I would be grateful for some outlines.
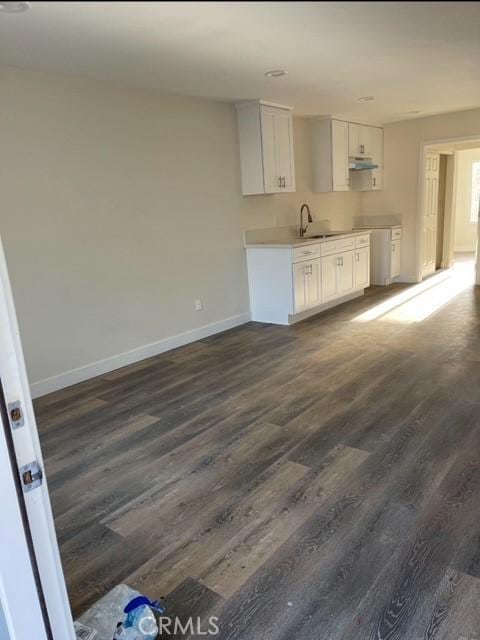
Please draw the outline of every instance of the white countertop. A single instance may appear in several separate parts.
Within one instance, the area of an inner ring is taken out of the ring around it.
[[[313,238],[309,237],[301,238],[294,238],[270,241],[266,240],[255,242],[245,243],[245,248],[293,248],[315,244],[319,244],[335,240],[353,236],[363,235],[368,232],[368,229],[363,230],[355,229],[357,230],[335,231],[324,232],[335,234],[324,238]]]
[[[402,228],[402,224],[379,224],[377,225],[372,224],[368,225],[364,225],[366,226],[361,225],[354,228],[356,230],[363,230],[367,231],[369,229],[387,229]]]

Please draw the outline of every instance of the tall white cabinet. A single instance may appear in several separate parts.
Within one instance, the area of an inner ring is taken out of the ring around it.
[[[291,108],[262,101],[256,101],[236,104],[238,125],[241,169],[243,195],[271,194],[295,191],[295,179],[293,133],[293,121]]]

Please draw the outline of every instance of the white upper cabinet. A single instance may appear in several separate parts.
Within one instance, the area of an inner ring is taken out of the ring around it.
[[[290,108],[271,104],[260,101],[237,104],[240,154],[242,179],[242,195],[267,194],[289,192],[295,192],[295,180],[293,138],[293,120]]]
[[[354,171],[350,171],[350,185],[352,190],[357,191],[362,191],[381,190],[383,186],[383,129],[379,127],[360,125],[349,123],[349,141],[352,128],[355,141],[353,145],[349,144],[349,155],[352,157],[369,158],[373,163],[378,165],[377,169]],[[355,154],[354,149],[362,149],[365,151]]]
[[[365,157],[369,158],[372,157],[373,140],[372,135],[372,129],[375,127],[353,123],[349,123],[349,156],[354,157]]]
[[[349,191],[349,131],[347,122],[334,119],[313,119],[311,125],[312,163],[313,173],[313,190],[317,192],[342,191]]]
[[[312,190],[316,192],[380,190],[383,185],[383,129],[379,127],[348,122],[333,118],[316,118],[311,120],[310,127],[312,155]],[[354,159],[368,161],[378,165],[378,169],[349,168]]]

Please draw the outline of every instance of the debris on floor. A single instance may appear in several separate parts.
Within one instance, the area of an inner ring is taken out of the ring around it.
[[[157,623],[153,612],[162,615],[165,611],[164,605],[158,602],[153,602],[125,584],[117,586],[96,603],[75,622],[75,628],[77,640],[153,640],[157,638],[158,630]]]

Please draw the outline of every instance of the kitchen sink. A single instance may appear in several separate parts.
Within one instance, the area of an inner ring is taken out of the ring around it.
[[[297,236],[297,239],[305,240],[316,239],[324,239],[330,237],[332,237],[338,235],[342,235],[346,232],[328,232],[324,233],[312,235],[311,235],[300,237],[302,236]]]

